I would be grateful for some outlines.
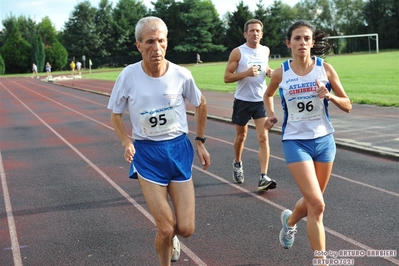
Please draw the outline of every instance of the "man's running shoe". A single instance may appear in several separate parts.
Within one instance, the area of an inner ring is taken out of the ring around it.
[[[258,191],[271,189],[275,189],[277,185],[276,181],[272,179],[271,179],[265,174],[261,174],[261,175],[259,180]]]
[[[287,249],[291,248],[293,245],[295,237],[295,233],[297,232],[297,227],[295,224],[292,228],[287,225],[287,221],[289,217],[292,213],[292,211],[288,210],[284,210],[281,214],[281,220],[283,227],[279,235],[279,239],[281,246]]]
[[[180,256],[180,243],[176,235],[175,235],[172,240],[173,244],[173,249],[172,253],[171,262],[177,262]]]
[[[233,162],[233,179],[236,183],[240,184],[244,182],[244,173],[242,165],[242,161],[241,163],[237,163],[234,159]]]

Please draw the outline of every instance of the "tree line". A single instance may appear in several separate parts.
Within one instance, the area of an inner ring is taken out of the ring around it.
[[[261,43],[270,47],[271,53],[286,56],[290,54],[284,44],[286,30],[295,20],[304,19],[313,22],[316,27],[323,30],[332,36],[374,33],[379,33],[379,49],[399,49],[399,0],[301,0],[292,7],[279,0],[275,0],[267,7],[262,0],[259,0],[253,13],[242,0],[237,4],[234,11],[219,15],[211,0],[159,0],[151,2],[153,6],[149,8],[140,0],[119,0],[114,8],[109,0],[101,0],[97,7],[92,6],[89,0],[77,3],[61,30],[57,31],[48,15],[39,24],[24,15],[17,17],[11,15],[2,21],[4,28],[0,32],[0,74],[9,73],[25,73],[31,71],[31,66],[34,61],[38,67],[39,72],[44,71],[45,62],[50,62],[53,70],[67,69],[70,60],[82,60],[82,56],[93,61],[93,67],[112,66],[121,66],[140,60],[140,56],[135,45],[135,25],[140,18],[151,15],[162,18],[168,26],[168,59],[177,63],[185,63],[194,62],[196,53],[200,53],[204,61],[226,61],[231,50],[245,42],[243,35],[244,22],[252,18],[260,19],[264,25],[264,37]],[[346,40],[335,46],[335,53],[367,50],[366,40]]]

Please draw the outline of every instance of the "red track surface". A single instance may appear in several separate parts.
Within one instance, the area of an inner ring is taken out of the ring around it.
[[[101,94],[90,93],[28,78],[2,78],[0,82],[0,168],[3,195],[0,199],[0,265],[158,265],[153,242],[155,227],[142,196],[137,182],[127,178],[128,165],[123,161],[123,150],[110,125],[110,111],[105,108],[109,98]],[[311,265],[312,254],[307,239],[305,221],[300,222],[294,247],[288,251],[279,246],[277,237],[280,230],[280,214],[283,209],[293,207],[300,194],[283,161],[279,134],[270,134],[272,154],[269,173],[278,183],[277,189],[263,193],[256,192],[258,170],[256,133],[250,130],[244,154],[245,183],[239,186],[232,183],[231,170],[234,130],[230,124],[209,120],[207,128],[207,146],[212,156],[212,165],[208,171],[201,171],[196,160],[194,171],[197,205],[197,226],[195,234],[187,239],[182,239],[182,256],[176,265]],[[397,207],[399,203],[399,166],[396,161],[345,150],[338,150],[334,171],[325,195],[326,204],[325,221],[328,251],[348,250],[398,250]],[[349,257],[357,265],[399,265],[398,257]],[[90,81],[83,86],[90,90],[111,92],[112,83]],[[193,118],[189,116],[191,134],[193,138]]]

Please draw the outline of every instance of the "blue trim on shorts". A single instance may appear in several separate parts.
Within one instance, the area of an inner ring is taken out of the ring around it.
[[[188,182],[192,177],[192,169],[194,158],[194,149],[187,135],[183,133],[182,135],[173,139],[162,141],[140,140],[135,140],[134,144],[136,152],[130,167],[129,178],[137,179],[139,174],[142,178],[150,182],[164,186],[166,186],[171,182]]]
[[[284,140],[282,143],[283,150],[285,159],[287,164],[312,160],[316,162],[333,162],[335,158],[336,152],[336,147],[334,138],[332,133],[328,135],[314,139],[306,140]]]

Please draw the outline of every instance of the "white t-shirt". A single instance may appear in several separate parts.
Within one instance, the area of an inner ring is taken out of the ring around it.
[[[279,91],[284,112],[284,120],[282,130],[282,134],[283,140],[292,139],[313,139],[324,136],[334,132],[328,112],[328,100],[318,97],[316,92],[317,88],[315,80],[317,79],[319,83],[324,85],[327,89],[331,90],[331,86],[329,81],[321,58],[313,57],[315,61],[315,66],[311,72],[304,76],[299,76],[292,71],[289,63],[293,60],[288,60],[282,63],[282,80],[279,86]]]
[[[114,113],[121,114],[127,109],[130,115],[132,126],[132,135],[134,139],[139,140],[147,139],[157,141],[172,139],[184,133],[188,134],[188,127],[186,113],[186,99],[196,107],[200,106],[202,93],[197,87],[190,71],[173,63],[169,62],[169,66],[167,72],[161,77],[154,78],[147,75],[143,70],[140,62],[128,66],[123,70],[116,81],[112,91],[108,106]]]
[[[237,73],[243,72],[254,65],[258,67],[258,75],[251,77],[247,77],[238,81],[237,84],[237,89],[235,93],[235,98],[240,100],[252,102],[258,102],[263,101],[263,96],[266,89],[266,83],[265,79],[268,63],[269,52],[269,48],[265,46],[261,45],[257,48],[249,48],[246,43],[238,47],[241,53],[241,57],[236,70]]]

